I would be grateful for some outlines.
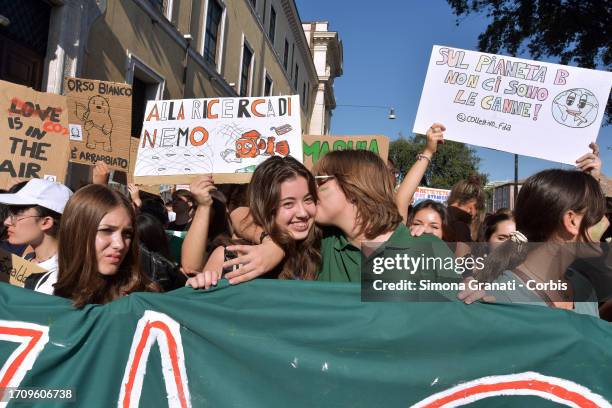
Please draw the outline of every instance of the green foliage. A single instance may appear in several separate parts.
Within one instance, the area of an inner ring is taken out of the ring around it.
[[[426,174],[421,184],[429,187],[450,189],[455,183],[462,179],[467,179],[470,175],[478,174],[483,186],[487,181],[487,176],[478,172],[480,162],[480,158],[476,155],[475,150],[462,143],[450,141],[445,141],[444,145],[440,145],[437,152],[434,156]],[[390,143],[389,157],[393,160],[398,169],[404,176],[416,160],[416,155],[423,151],[425,139],[424,135],[417,135],[412,138],[407,139],[401,138]]]
[[[534,58],[551,57],[558,58],[560,63],[575,65],[585,68],[597,68],[610,70],[612,63],[612,7],[611,1],[597,0],[533,0],[523,1],[501,0],[447,0],[457,17],[457,26],[462,21],[458,18],[471,13],[482,14],[493,19],[485,31],[479,35],[478,49],[483,52],[496,53],[504,52],[514,56],[525,51]],[[612,124],[612,104],[609,99],[606,110],[607,123]]]

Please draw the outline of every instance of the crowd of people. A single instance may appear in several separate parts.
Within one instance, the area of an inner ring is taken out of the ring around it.
[[[215,185],[213,176],[202,176],[191,184],[189,190],[175,190],[169,203],[130,184],[128,197],[106,186],[108,172],[103,164],[96,166],[93,183],[74,192],[61,184],[35,178],[15,185],[0,195],[2,223],[0,247],[40,265],[47,272],[29,275],[24,286],[29,289],[70,299],[77,309],[89,304],[103,304],[137,291],[166,292],[186,285],[207,289],[226,278],[232,285],[258,278],[326,281],[331,282],[360,282],[362,254],[368,241],[393,246],[416,242],[445,242],[451,256],[462,257],[487,255],[484,267],[466,272],[460,279],[494,282],[558,280],[572,282],[567,271],[576,271],[575,263],[584,253],[567,250],[569,242],[589,244],[592,251],[584,256],[601,257],[606,264],[607,246],[595,244],[610,238],[610,199],[606,199],[597,144],[590,145],[593,152],[578,158],[576,170],[549,169],[535,174],[524,181],[513,210],[503,209],[485,215],[485,194],[478,178],[461,179],[452,189],[446,205],[428,199],[412,205],[414,195],[436,151],[443,147],[445,126],[435,123],[428,130],[424,147],[398,187],[394,173],[378,155],[365,150],[329,152],[316,163],[312,172],[293,157],[270,156],[257,167],[248,185]],[[523,290],[496,297],[495,301],[533,303],[598,316],[610,318],[606,302],[601,296],[585,303],[569,296],[561,297],[552,292]],[[465,290],[457,296],[464,302],[493,301],[485,292]],[[186,233],[179,253],[172,253],[167,229]],[[578,271],[572,275],[589,284],[589,276]]]

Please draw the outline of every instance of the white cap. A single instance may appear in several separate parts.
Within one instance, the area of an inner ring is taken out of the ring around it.
[[[19,205],[17,206],[37,205],[62,214],[65,206],[72,194],[72,191],[62,184],[53,182],[43,179],[30,179],[16,194],[0,194],[0,203],[8,205]]]

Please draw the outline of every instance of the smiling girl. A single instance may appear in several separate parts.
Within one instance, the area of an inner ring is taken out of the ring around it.
[[[314,224],[316,209],[317,192],[314,178],[304,166],[292,157],[273,156],[258,166],[253,175],[247,191],[249,206],[249,215],[254,225],[262,230],[260,241],[267,237],[284,251],[285,259],[265,276],[283,279],[293,279],[312,280],[316,278],[321,257],[319,251],[320,236]],[[187,283],[193,287],[209,287],[216,284],[222,273],[225,247],[220,245],[211,254],[202,272],[189,279]],[[244,246],[238,245],[231,248],[240,251]]]
[[[59,276],[55,288],[55,294],[72,300],[75,307],[80,308],[88,304],[97,303],[104,304],[135,291],[158,291],[157,287],[140,271],[138,259],[138,240],[135,234],[135,216],[134,211],[128,200],[120,194],[102,185],[93,184],[83,188],[76,192],[66,205],[60,225],[58,259],[59,257]]]
[[[446,207],[441,203],[430,200],[424,200],[415,206],[409,215],[407,223],[410,227],[411,233],[414,236],[419,236],[424,233],[433,235],[444,241],[445,237],[444,234],[448,227],[448,215]]]

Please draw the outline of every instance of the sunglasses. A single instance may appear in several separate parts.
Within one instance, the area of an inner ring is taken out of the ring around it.
[[[37,216],[27,216],[19,217],[19,215],[13,214],[9,214],[7,217],[12,225],[16,225],[19,221],[30,218],[41,218],[44,216],[35,215]]]
[[[322,175],[318,176],[315,176],[315,182],[318,188],[319,187],[320,187],[330,180],[336,177],[337,176],[331,175]]]

